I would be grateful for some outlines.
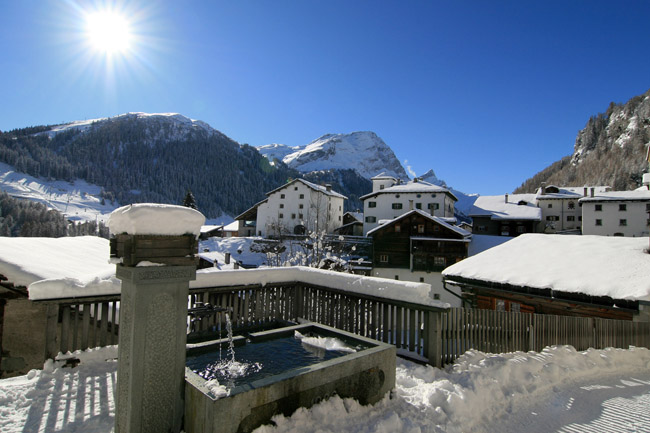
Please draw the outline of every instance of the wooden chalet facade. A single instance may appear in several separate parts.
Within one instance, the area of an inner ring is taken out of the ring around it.
[[[443,220],[418,210],[413,210],[370,231],[367,235],[373,239],[372,263],[374,268],[397,268],[408,269],[413,272],[440,272],[446,267],[467,257],[470,234],[466,231],[448,224]]]

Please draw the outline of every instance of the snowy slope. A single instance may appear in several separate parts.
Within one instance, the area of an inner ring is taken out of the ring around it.
[[[391,149],[382,139],[372,132],[365,131],[346,134],[327,134],[313,141],[306,146],[292,147],[277,144],[258,147],[259,151],[270,159],[286,154],[281,160],[287,165],[302,172],[308,172],[333,169],[353,169],[363,177],[368,179],[382,172],[400,179],[408,179],[407,173]],[[288,150],[294,150],[290,153],[285,154]]]
[[[100,196],[102,188],[82,180],[77,180],[73,183],[60,180],[46,180],[15,171],[13,167],[0,162],[0,189],[15,198],[26,199],[42,203],[50,209],[54,209],[60,212],[69,219],[83,221],[99,221],[106,222],[110,213],[118,207],[117,203],[103,202]]]

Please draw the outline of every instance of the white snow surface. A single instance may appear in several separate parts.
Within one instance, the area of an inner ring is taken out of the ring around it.
[[[586,197],[579,199],[579,202],[590,202],[613,201],[650,201],[650,192],[645,186],[639,189],[630,191],[612,191],[599,193],[593,197]]]
[[[650,399],[650,351],[644,348],[589,350],[580,353],[569,346],[555,346],[539,352],[495,354],[469,351],[445,369],[422,366],[398,358],[395,390],[375,405],[362,406],[356,401],[335,396],[308,409],[301,408],[289,417],[278,415],[273,418],[275,426],[268,425],[257,428],[256,433],[304,432],[341,433],[505,432],[535,431],[612,432],[650,431],[650,415],[647,410]],[[117,375],[117,346],[59,355],[58,361],[47,361],[42,370],[33,370],[24,376],[0,380],[0,431],[6,433],[41,432],[45,433],[66,432],[107,433],[113,431],[115,416],[115,386]],[[80,364],[74,368],[63,367],[66,358],[79,358]]]
[[[650,281],[648,270],[650,266],[650,255],[644,251],[648,248],[648,238],[640,238],[535,234],[523,234],[515,238],[455,264],[445,269],[442,273],[447,278],[460,277],[525,287],[529,287],[598,296],[608,296],[616,299],[639,300],[650,300]]]
[[[89,284],[97,278],[102,279],[110,278],[115,272],[115,266],[108,263],[110,252],[109,241],[103,238],[91,236],[81,237],[44,238],[32,237],[0,237],[0,272],[16,285],[27,286],[44,279],[55,279],[81,285]],[[30,291],[30,297],[34,294]]]
[[[542,212],[540,208],[536,206],[537,200],[535,194],[512,194],[507,196],[506,201],[506,195],[486,196],[481,196],[476,199],[468,215],[472,217],[477,216],[490,216],[492,220],[526,220],[541,221],[542,216]],[[521,202],[526,202],[526,204],[517,204]]]
[[[119,234],[126,233],[132,235],[165,235],[170,236],[190,234],[198,237],[202,226],[205,222],[205,217],[198,211],[187,207],[174,205],[147,203],[139,203],[121,207],[112,212],[108,221],[108,226],[112,234]]]
[[[49,209],[57,210],[69,219],[83,221],[98,221],[105,222],[112,211],[117,207],[117,203],[102,202],[101,195],[101,187],[78,179],[72,183],[61,180],[48,180],[31,176],[17,171],[11,166],[0,162],[0,188],[12,197],[31,200],[44,204]]]

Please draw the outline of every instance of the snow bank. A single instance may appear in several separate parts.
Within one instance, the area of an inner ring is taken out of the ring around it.
[[[126,233],[132,235],[169,235],[169,236],[190,234],[199,237],[201,227],[205,222],[205,218],[199,211],[183,206],[147,203],[140,203],[121,207],[112,212],[108,221],[108,225],[112,234],[119,234]]]
[[[445,269],[442,273],[446,278],[460,277],[519,286],[554,290],[573,293],[581,293],[593,296],[607,296],[617,299],[650,300],[650,279],[647,274],[650,267],[650,255],[644,252],[648,243],[648,238],[637,238],[535,234],[523,234],[507,242],[457,263]]]
[[[400,301],[417,303],[440,308],[449,308],[449,304],[433,300],[431,294],[431,288],[430,284],[401,281],[348,274],[308,267],[296,266],[289,267],[223,271],[216,269],[203,269],[198,271],[196,280],[190,282],[190,288],[198,288],[220,286],[229,286],[301,282],[308,284],[341,290],[347,292],[373,296]]]
[[[512,418],[551,396],[557,390],[603,379],[608,376],[633,375],[648,377],[647,371],[650,366],[650,352],[646,348],[593,350],[578,352],[570,346],[547,347],[543,352],[519,352],[491,355],[476,351],[469,351],[454,364],[442,370],[397,359],[396,386],[392,398],[386,397],[374,406],[362,406],[357,401],[336,396],[309,409],[300,409],[289,417],[280,415],[273,418],[276,426],[261,426],[255,433],[269,433],[313,431],[316,425],[319,432],[391,433],[396,432],[477,432],[490,431],[496,424],[504,428]],[[598,405],[591,409],[597,413],[602,410]]]

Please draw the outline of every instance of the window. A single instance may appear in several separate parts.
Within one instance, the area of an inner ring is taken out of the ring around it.
[[[396,194],[395,197],[396,198],[400,198],[400,194]]]
[[[298,189],[297,185],[295,188],[294,186],[294,191],[297,191]]]
[[[365,222],[368,223],[375,223],[376,221],[376,217],[372,216],[369,216],[365,217]]]
[[[434,193],[430,195],[432,196],[430,197],[435,198],[436,196],[436,194]]]
[[[396,274],[394,279],[396,280],[399,280],[399,276],[397,275]]]
[[[552,202],[551,204],[550,202],[548,205],[548,208],[552,208],[553,206]]]
[[[595,207],[595,211],[602,211],[602,204],[596,204]]]
[[[627,210],[626,205],[627,204],[619,204],[619,211],[625,211]]]
[[[595,221],[595,225],[598,226],[602,226],[602,219],[596,219]]]
[[[294,213],[292,213],[291,216],[292,219],[295,219],[296,218],[296,214]]]
[[[286,198],[285,197],[285,194],[281,194],[280,197],[282,199]]]
[[[546,220],[549,221],[559,221],[559,216],[556,216],[550,215],[546,217]]]
[[[419,280],[422,284],[424,281],[424,277],[420,277]]]
[[[299,197],[300,199],[304,199],[304,194],[300,194]]]
[[[575,203],[571,201],[569,202],[568,203],[568,209],[575,209]]]
[[[385,186],[384,185],[380,185],[380,190],[383,190]]]
[[[299,204],[299,209],[303,209],[304,207],[304,205],[303,204]]]
[[[401,226],[398,224],[397,223],[394,227],[395,234],[396,233],[400,233],[401,231]]]
[[[485,225],[480,225],[477,227],[477,231],[482,232],[486,232],[487,230],[487,226]]]
[[[368,208],[376,208],[376,202],[372,201],[368,202]]]
[[[303,219],[303,215],[304,214],[300,213],[298,214],[298,218],[302,220]]]
[[[578,221],[581,222],[582,220],[582,216],[578,216]]]
[[[443,257],[434,257],[434,265],[437,266],[445,266],[445,258]]]
[[[619,226],[627,226],[627,220],[625,219],[620,219],[619,222]]]
[[[279,206],[279,208],[282,208],[280,209],[284,208],[284,204],[281,203]]]
[[[402,209],[402,203],[393,203],[392,205],[392,209]]]
[[[338,219],[340,221],[341,221],[341,217],[339,214]]]
[[[425,225],[423,224],[418,224],[417,230],[418,228],[418,233],[422,234],[423,233],[425,232]]]
[[[342,209],[340,205],[338,210],[341,211]]]
[[[417,199],[418,198],[421,198],[421,194],[416,194]]]
[[[438,210],[439,208],[439,204],[437,203],[428,203],[427,207],[430,211],[431,209],[435,210]]]
[[[567,217],[567,221],[575,221],[575,216],[569,215]]]
[[[416,209],[420,209],[421,211],[422,207],[422,203],[416,203],[415,206]]]
[[[381,255],[380,256],[380,262],[383,263],[387,263],[388,261],[388,255],[383,254]]]
[[[279,214],[278,218],[282,219],[284,217],[283,214],[284,213],[279,213]]]
[[[516,228],[517,233],[522,234],[520,233],[525,233],[526,231],[525,226],[520,225],[519,224]]]
[[[440,300],[440,294],[436,293],[434,293],[433,298],[435,300]]]

